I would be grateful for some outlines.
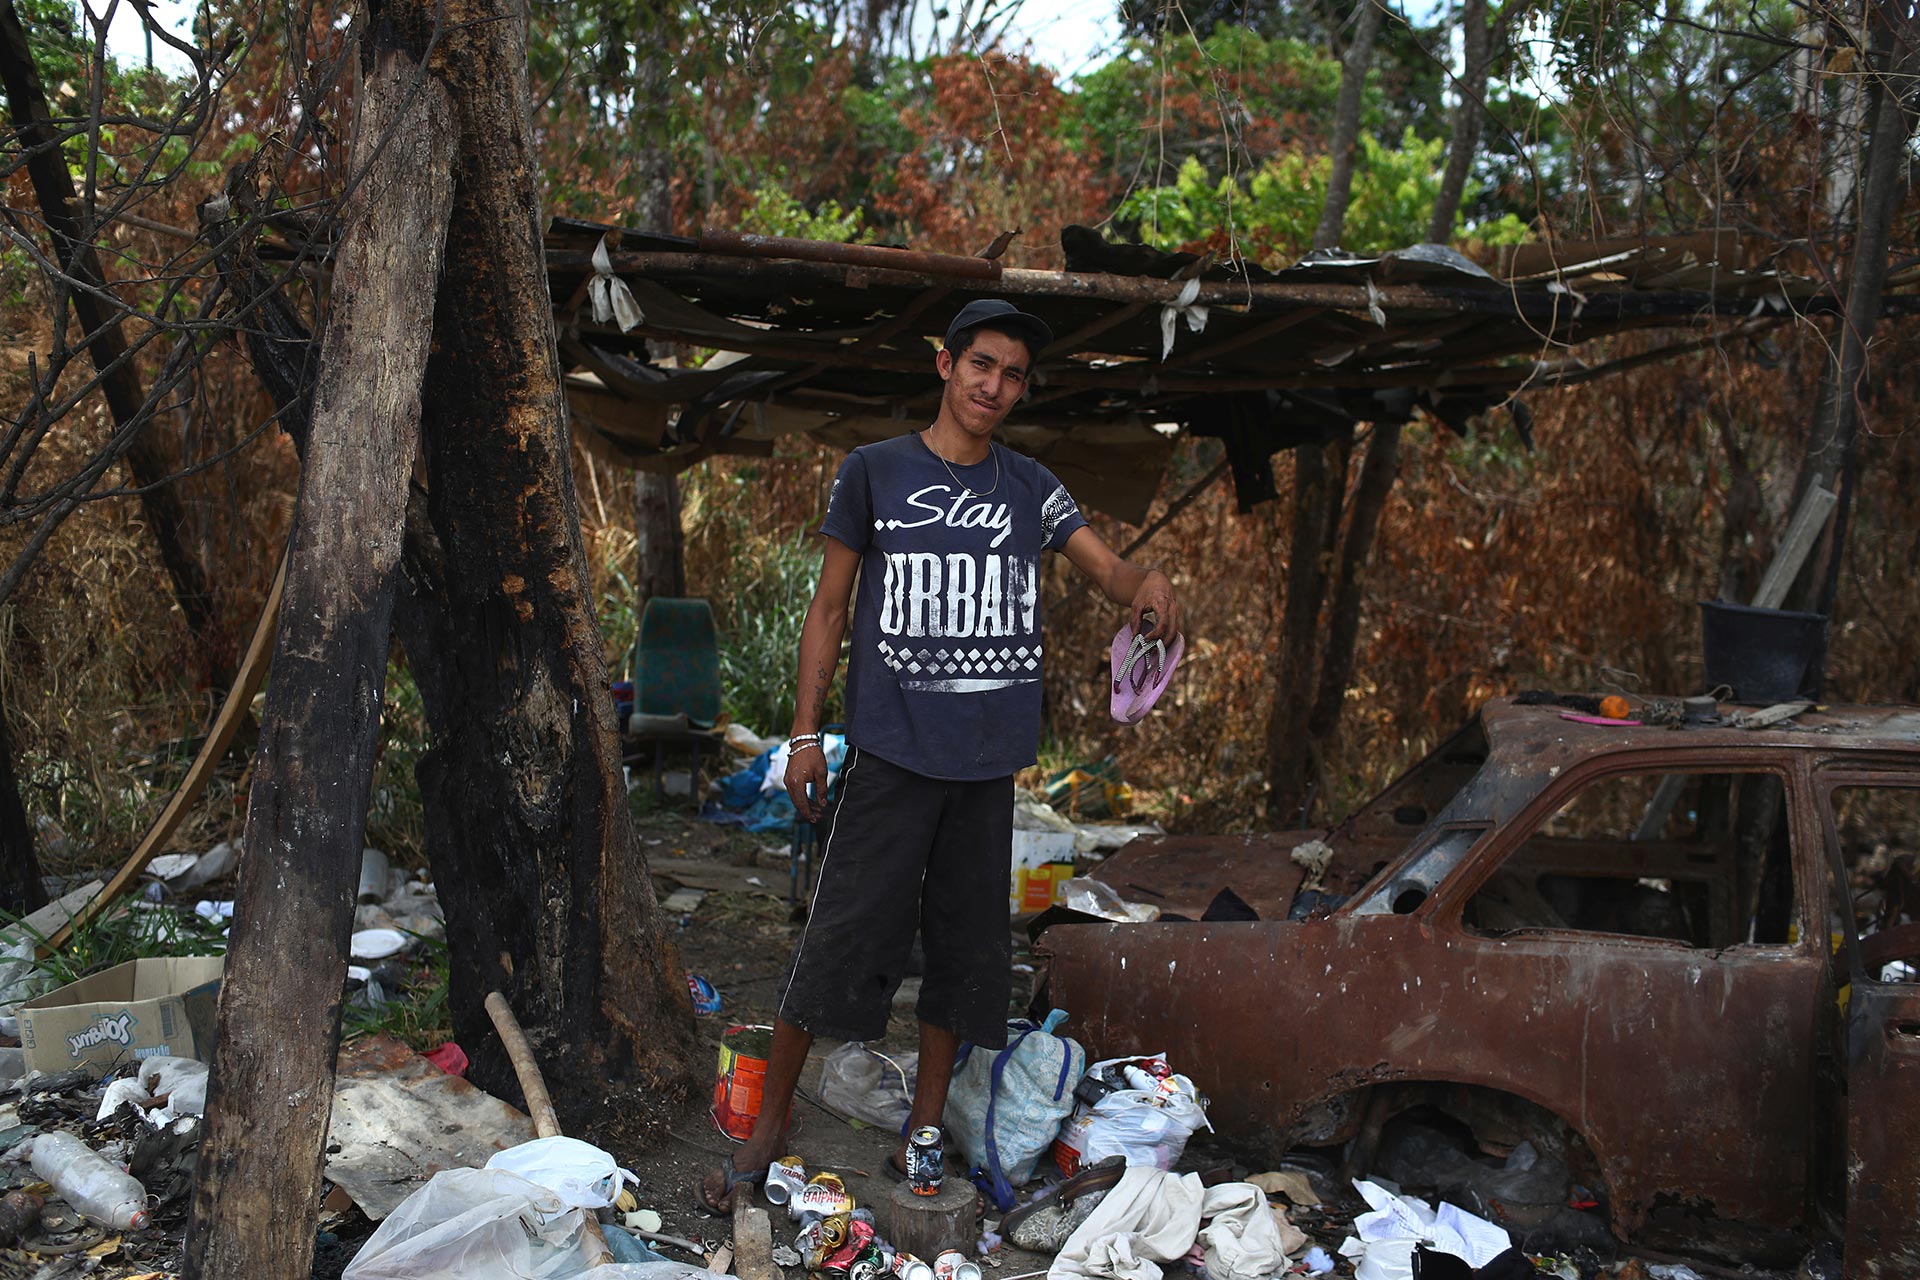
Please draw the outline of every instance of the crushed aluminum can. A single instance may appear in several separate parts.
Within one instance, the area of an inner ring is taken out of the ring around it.
[[[949,1250],[939,1254],[933,1265],[935,1280],[981,1280],[981,1272],[979,1266],[957,1250]]]
[[[705,1016],[720,1013],[722,1006],[722,999],[718,991],[709,980],[690,971],[686,975],[694,1010],[697,1016]]]
[[[899,1280],[935,1280],[934,1272],[931,1266],[912,1254],[903,1251],[895,1254],[890,1263],[890,1272]]]
[[[763,1190],[767,1201],[776,1207],[789,1205],[807,1182],[808,1175],[799,1157],[787,1156],[770,1166]]]
[[[855,1203],[841,1178],[831,1173],[822,1173],[812,1176],[788,1201],[789,1212],[797,1218],[804,1213],[813,1212],[828,1216],[850,1214],[855,1207]]]
[[[878,1247],[871,1240],[858,1251],[848,1267],[848,1280],[879,1280],[887,1274],[885,1261]]]

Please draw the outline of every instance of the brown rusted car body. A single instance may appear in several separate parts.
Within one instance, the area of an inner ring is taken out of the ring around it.
[[[1920,787],[1920,709],[1833,708],[1766,730],[1722,723],[1678,728],[1597,726],[1566,720],[1558,708],[1500,701],[1336,829],[1268,836],[1151,838],[1130,843],[1094,873],[1125,897],[1189,917],[1190,922],[1059,924],[1042,934],[1036,951],[1048,962],[1048,997],[1097,1057],[1161,1049],[1209,1095],[1215,1129],[1270,1149],[1355,1143],[1394,1109],[1451,1100],[1493,1152],[1545,1117],[1565,1126],[1622,1239],[1709,1246],[1728,1256],[1781,1255],[1845,1215],[1848,1276],[1920,1275],[1920,985],[1869,978],[1887,961],[1920,955],[1911,925],[1858,939],[1829,798],[1838,786]],[[1593,842],[1552,839],[1549,824],[1582,789],[1612,780],[1709,774],[1729,779],[1749,811],[1771,815],[1741,838]],[[1481,894],[1524,848],[1538,885],[1559,870],[1645,897],[1686,897],[1697,921],[1691,939],[1561,927],[1487,927]],[[1332,910],[1288,920],[1306,872],[1289,853],[1314,837],[1332,847],[1323,887],[1349,896]],[[1226,887],[1259,911],[1255,922],[1200,923],[1202,911]]]

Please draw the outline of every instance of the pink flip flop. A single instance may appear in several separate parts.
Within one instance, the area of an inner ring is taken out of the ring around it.
[[[1170,648],[1162,641],[1148,641],[1137,635],[1130,623],[1122,626],[1112,641],[1111,654],[1112,683],[1110,697],[1110,713],[1117,722],[1128,725],[1137,724],[1147,715],[1170,682],[1176,666],[1184,651],[1184,636],[1176,636]]]

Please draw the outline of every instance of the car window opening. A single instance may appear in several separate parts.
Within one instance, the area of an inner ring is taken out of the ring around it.
[[[1836,788],[1831,798],[1833,824],[1847,876],[1847,894],[1855,927],[1870,958],[1869,973],[1885,982],[1920,982],[1920,945],[1900,945],[1895,929],[1920,924],[1920,788],[1860,785]],[[1915,952],[1909,955],[1890,955],[1889,950]],[[1875,945],[1870,938],[1888,945]]]
[[[1579,789],[1530,835],[1478,890],[1465,908],[1464,923],[1472,932],[1495,937],[1540,930],[1621,935],[1678,942],[1694,948],[1718,949],[1743,943],[1786,944],[1797,937],[1791,848],[1781,778],[1769,773],[1655,772],[1608,776]]]

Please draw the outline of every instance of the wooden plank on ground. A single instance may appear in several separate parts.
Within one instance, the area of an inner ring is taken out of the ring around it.
[[[772,1233],[770,1216],[765,1209],[750,1203],[751,1197],[743,1193],[733,1197],[734,1243],[733,1273],[741,1280],[782,1280],[782,1273],[772,1260]]]

